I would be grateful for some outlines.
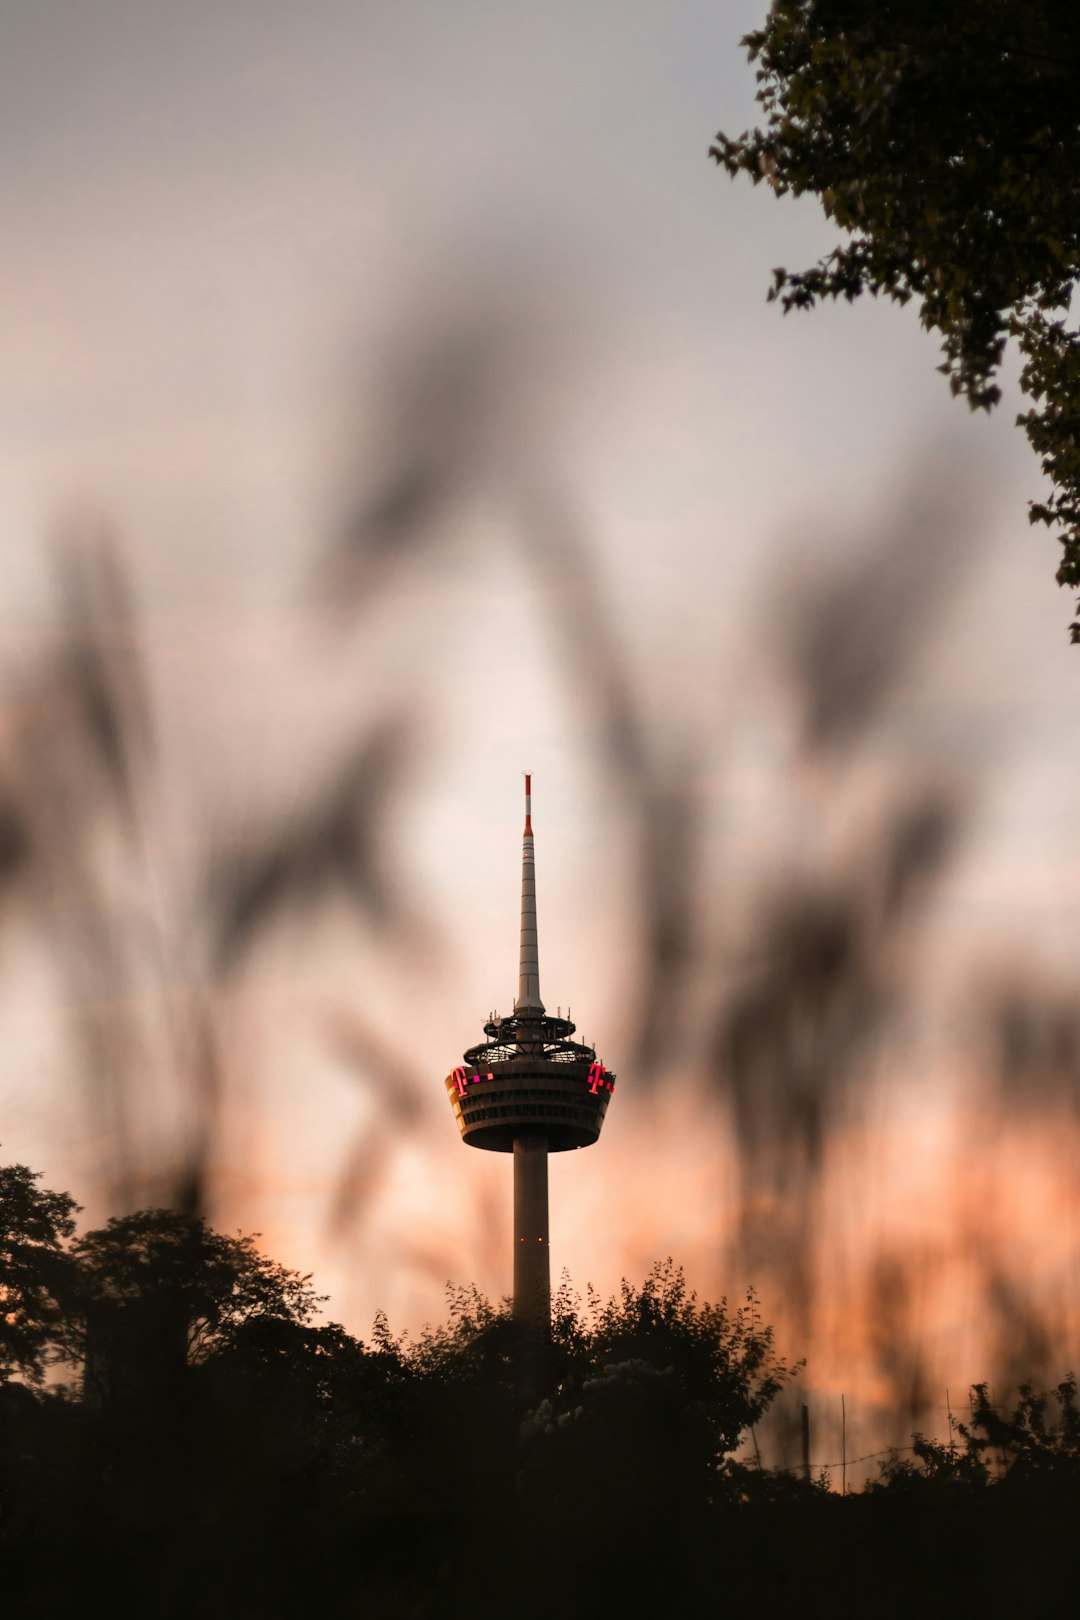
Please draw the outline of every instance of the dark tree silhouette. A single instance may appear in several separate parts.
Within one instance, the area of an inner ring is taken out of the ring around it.
[[[776,0],[764,25],[743,39],[756,71],[765,124],[734,139],[720,132],[710,153],[733,176],[743,171],[781,195],[812,193],[847,238],[814,267],[799,274],[777,269],[771,294],[787,309],[811,307],[821,299],[883,293],[899,303],[918,300],[922,323],[943,338],[943,371],[974,408],[990,409],[1001,397],[996,379],[1008,338],[1015,338],[1025,362],[1020,383],[1035,405],[1019,418],[1054,488],[1044,502],[1031,503],[1030,518],[1060,527],[1064,554],[1057,576],[1061,585],[1080,587],[1080,335],[1067,321],[1080,270],[1080,16],[1071,0],[789,0]]]
[[[0,1384],[16,1372],[32,1384],[41,1384],[47,1364],[56,1351],[57,1334],[62,1333],[66,1307],[70,1302],[74,1272],[64,1246],[75,1230],[74,1215],[78,1208],[71,1196],[38,1187],[40,1175],[19,1164],[0,1167]]]
[[[310,1321],[321,1301],[307,1279],[260,1254],[252,1236],[229,1237],[211,1230],[203,1220],[156,1208],[111,1219],[105,1227],[78,1238],[71,1251],[78,1278],[77,1305],[66,1321],[64,1338],[67,1357],[82,1364],[88,1396],[107,1401],[180,1374],[235,1345],[254,1322],[269,1321],[298,1326]]]
[[[776,1355],[772,1329],[762,1322],[753,1293],[740,1308],[699,1300],[671,1258],[654,1266],[641,1288],[624,1280],[618,1295],[604,1302],[590,1292],[583,1308],[565,1281],[555,1300],[554,1348],[558,1373],[551,1396],[539,1404],[526,1423],[526,1461],[537,1495],[571,1508],[576,1500],[602,1500],[634,1521],[644,1514],[667,1521],[694,1515],[708,1504],[742,1497],[747,1473],[733,1457],[795,1371]]]
[[[7,1364],[0,1385],[0,1555],[6,1613],[47,1620],[86,1604],[117,1617],[291,1620],[314,1604],[376,1620],[461,1615],[573,1620],[606,1612],[855,1615],[1069,1613],[1075,1605],[1075,1515],[1080,1495],[1080,1421],[1072,1376],[1048,1396],[1024,1386],[1016,1410],[998,1413],[983,1385],[946,1443],[917,1434],[909,1451],[889,1457],[873,1487],[844,1498],[815,1481],[738,1460],[748,1432],[791,1377],[751,1296],[742,1308],[699,1301],[670,1259],[608,1300],[559,1288],[550,1339],[541,1342],[471,1287],[449,1290],[449,1321],[410,1339],[378,1318],[368,1344],[314,1318],[320,1301],[309,1280],[261,1255],[251,1237],[228,1237],[173,1211],[142,1210],[73,1240],[73,1200],[41,1189],[23,1165],[0,1170],[0,1269]],[[42,1379],[55,1346],[87,1362],[81,1391]]]

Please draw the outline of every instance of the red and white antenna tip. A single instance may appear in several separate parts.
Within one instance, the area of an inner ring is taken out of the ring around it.
[[[525,835],[532,836],[531,811],[531,773],[524,773],[525,777],[525,824],[524,831]]]

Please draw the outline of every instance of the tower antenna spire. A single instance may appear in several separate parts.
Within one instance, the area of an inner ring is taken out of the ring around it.
[[[525,819],[523,839],[518,992],[514,1010],[543,1014],[545,1010],[540,995],[536,903],[534,839],[531,816],[531,773],[525,773]]]

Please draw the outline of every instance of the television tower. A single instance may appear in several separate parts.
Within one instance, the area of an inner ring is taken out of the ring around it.
[[[568,1018],[549,1016],[540,998],[533,829],[531,818],[531,776],[526,773],[518,991],[510,1016],[492,1015],[484,1027],[486,1041],[464,1052],[464,1061],[447,1076],[445,1084],[463,1140],[471,1147],[514,1154],[514,1318],[546,1329],[550,1322],[550,1279],[547,1154],[589,1146],[598,1139],[615,1080],[590,1047],[572,1041],[576,1026]]]

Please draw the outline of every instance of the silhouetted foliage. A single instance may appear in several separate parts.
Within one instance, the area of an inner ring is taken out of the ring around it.
[[[1050,1394],[1037,1392],[1028,1384],[1021,1385],[1016,1405],[1006,1416],[995,1410],[986,1384],[978,1384],[971,1390],[971,1416],[969,1422],[956,1421],[955,1436],[946,1447],[916,1434],[911,1462],[892,1457],[881,1472],[885,1484],[913,1486],[946,1481],[958,1486],[985,1487],[997,1479],[1015,1490],[1029,1483],[1054,1477],[1080,1485],[1080,1414],[1075,1377],[1071,1374]]]
[[[770,295],[788,309],[813,307],[820,299],[883,293],[901,304],[917,298],[923,324],[943,337],[943,371],[974,408],[990,409],[1001,397],[996,378],[1009,337],[1016,339],[1024,361],[1020,385],[1036,405],[1018,418],[1054,487],[1046,501],[1031,503],[1030,516],[1064,531],[1059,583],[1080,586],[1080,336],[1067,322],[1080,271],[1077,174],[1080,167],[1080,20],[1070,0],[798,0],[776,0],[765,23],[742,41],[756,70],[765,124],[736,138],[718,134],[711,155],[731,173],[767,181],[778,195],[813,193],[847,238],[812,269],[794,274],[778,268]]]
[[[916,1434],[910,1455],[890,1457],[870,1489],[841,1500],[820,1471],[813,1482],[745,1460],[746,1436],[791,1377],[751,1294],[742,1307],[699,1301],[670,1259],[608,1300],[560,1286],[548,1339],[538,1339],[473,1288],[450,1289],[448,1322],[410,1338],[377,1318],[368,1344],[314,1318],[320,1301],[309,1280],[260,1255],[250,1237],[224,1237],[199,1220],[163,1210],[138,1211],[74,1240],[71,1199],[39,1189],[25,1166],[0,1170],[6,1240],[0,1256],[9,1362],[0,1389],[0,1544],[6,1612],[46,1619],[88,1601],[113,1616],[291,1617],[308,1611],[315,1591],[339,1613],[383,1617],[690,1612],[856,1614],[952,1613],[960,1599],[986,1613],[1056,1613],[1072,1586],[1067,1528],[1080,1504],[1080,1412],[1071,1375],[1048,1398],[1026,1385],[1013,1412],[998,1414],[984,1385],[973,1389],[970,1421],[957,1423],[947,1444]],[[1037,1586],[1025,1590],[1026,1570],[994,1564],[1002,1534],[1042,1538]],[[60,1345],[82,1376],[70,1389],[42,1381],[48,1347]]]
[[[556,1355],[562,1358],[559,1405],[569,1411],[595,1385],[597,1367],[606,1374],[618,1368],[644,1368],[672,1379],[684,1405],[694,1405],[700,1422],[703,1452],[709,1469],[716,1470],[739,1445],[748,1429],[760,1419],[793,1372],[775,1353],[772,1329],[761,1321],[755,1296],[751,1293],[742,1307],[732,1310],[725,1299],[717,1303],[701,1302],[687,1285],[684,1272],[670,1259],[655,1265],[640,1289],[624,1280],[619,1295],[604,1302],[590,1290],[583,1308],[565,1279],[553,1302],[553,1341]]]
[[[100,1380],[98,1394],[107,1399],[119,1380],[131,1379],[151,1365],[184,1369],[235,1347],[240,1337],[265,1321],[294,1327],[308,1322],[321,1302],[308,1280],[260,1254],[251,1236],[228,1237],[211,1230],[203,1220],[157,1208],[111,1219],[104,1228],[84,1234],[70,1250],[77,1276],[76,1306],[66,1322],[66,1355],[82,1364],[90,1381]]]
[[[0,1166],[0,1386],[15,1372],[33,1384],[41,1383],[72,1295],[73,1268],[65,1246],[75,1229],[74,1216],[78,1207],[68,1194],[52,1192],[38,1186],[39,1175],[20,1164]]]

